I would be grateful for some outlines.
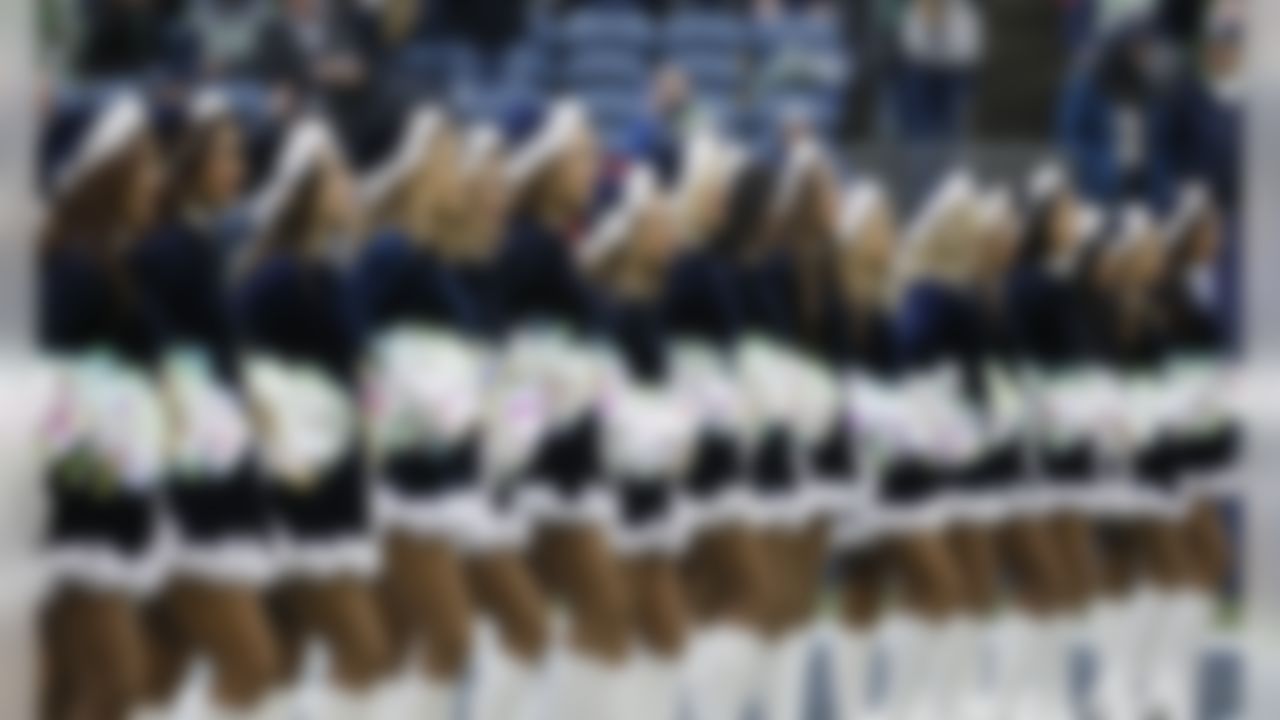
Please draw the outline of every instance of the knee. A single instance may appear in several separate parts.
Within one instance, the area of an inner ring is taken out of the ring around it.
[[[536,661],[544,655],[549,642],[548,613],[541,600],[523,604],[505,617],[503,623],[504,641],[509,651],[518,657],[530,661]]]
[[[667,658],[679,657],[683,651],[686,637],[686,623],[682,612],[673,608],[661,609],[655,608],[640,617],[640,630],[645,646],[655,654]]]
[[[472,637],[470,624],[465,618],[459,621],[436,623],[432,628],[425,652],[429,669],[434,675],[447,678],[456,678],[462,674],[470,661],[472,649]]]
[[[118,657],[107,659],[93,670],[95,677],[85,679],[85,685],[92,689],[89,694],[94,697],[106,707],[133,708],[141,707],[150,699],[152,680],[146,658],[140,655],[134,656],[122,655]]]
[[[625,653],[628,639],[628,606],[624,595],[620,588],[602,586],[578,604],[577,615],[583,638],[594,650],[607,657],[612,658],[620,657]]]
[[[346,686],[357,689],[367,687],[389,672],[394,664],[393,646],[384,633],[369,632],[357,637],[349,639],[333,648],[333,663],[338,679]]]
[[[230,707],[247,708],[255,706],[269,694],[285,678],[285,663],[280,651],[269,638],[263,638],[251,646],[243,648],[233,653],[226,653],[214,659],[218,690],[221,701]]]

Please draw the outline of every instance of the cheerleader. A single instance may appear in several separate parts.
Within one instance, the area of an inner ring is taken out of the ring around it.
[[[764,497],[764,502],[783,504],[783,518],[765,518],[771,566],[782,596],[776,620],[779,637],[765,698],[771,719],[802,718],[805,682],[813,637],[810,625],[822,586],[833,510],[849,499],[854,478],[851,437],[841,406],[839,387],[849,361],[849,322],[838,296],[832,249],[839,204],[834,170],[825,161],[820,144],[803,135],[792,142],[771,208],[777,241],[783,245],[777,291],[788,338],[782,361],[770,377],[755,375],[752,381],[784,387],[786,396],[783,430],[788,433],[791,471],[796,473],[793,486],[779,498]]]
[[[240,130],[224,95],[208,90],[192,99],[172,154],[160,225],[139,248],[138,266],[145,299],[161,319],[165,331],[160,370],[169,405],[174,451],[166,499],[177,542],[171,583],[157,603],[158,671],[171,671],[171,678],[161,678],[159,692],[168,699],[192,657],[205,656],[212,662],[214,677],[211,704],[221,712],[243,712],[256,707],[269,714],[266,696],[275,685],[279,670],[278,649],[260,593],[272,576],[263,492],[252,462],[248,415],[240,394],[231,316],[225,300],[228,275],[227,239],[219,224],[240,197],[244,172]]]
[[[965,656],[967,631],[963,615],[964,588],[958,558],[947,542],[948,513],[963,490],[953,481],[959,470],[974,461],[979,447],[979,424],[964,396],[961,364],[972,356],[978,332],[972,296],[975,260],[974,184],[966,175],[955,173],[942,180],[911,227],[901,255],[901,286],[893,323],[895,353],[900,362],[897,384],[909,435],[897,441],[899,448],[879,475],[876,502],[877,519],[894,544],[895,559],[905,574],[904,603],[885,630],[891,674],[886,699],[888,713],[927,716],[943,712],[957,667],[973,660]]]
[[[1213,612],[1214,597],[1229,571],[1230,550],[1218,508],[1211,499],[1220,488],[1213,487],[1240,447],[1239,428],[1231,414],[1230,387],[1224,374],[1226,343],[1202,287],[1195,287],[1197,273],[1213,272],[1219,240],[1216,213],[1203,186],[1185,187],[1165,232],[1167,259],[1158,280],[1155,299],[1166,323],[1169,352],[1160,382],[1161,392],[1176,405],[1168,413],[1175,419],[1171,432],[1184,509],[1164,530],[1165,543],[1178,546],[1177,576],[1161,577],[1162,592],[1159,626],[1153,633],[1147,695],[1143,699],[1143,711],[1174,719],[1194,717],[1198,703],[1199,663]]]
[[[41,627],[46,674],[43,716],[54,718],[91,717],[124,719],[140,708],[149,680],[148,646],[137,603],[156,590],[162,580],[155,501],[164,466],[164,424],[158,384],[159,332],[127,262],[154,215],[160,187],[160,167],[144,103],[131,95],[117,95],[97,102],[56,107],[41,140],[42,179],[51,203],[39,243],[39,342],[55,381],[54,400],[42,429],[49,509],[46,564],[51,582]]]
[[[1181,661],[1186,655],[1165,645],[1164,633],[1170,632],[1178,590],[1193,582],[1194,568],[1176,530],[1186,508],[1178,488],[1180,477],[1174,440],[1176,395],[1165,386],[1168,332],[1155,299],[1157,284],[1164,271],[1165,249],[1151,215],[1142,205],[1125,206],[1108,264],[1108,351],[1123,404],[1123,446],[1117,450],[1119,479],[1100,526],[1106,549],[1104,571],[1105,602],[1100,604],[1096,615],[1098,643],[1106,663],[1088,701],[1094,710],[1118,717],[1151,711],[1157,714],[1191,712],[1185,674],[1170,672],[1169,651]]]
[[[579,259],[601,290],[613,359],[605,382],[602,417],[605,470],[616,487],[617,506],[613,544],[623,566],[638,645],[628,669],[622,707],[616,716],[648,720],[675,719],[678,713],[675,690],[676,666],[683,655],[688,613],[675,562],[683,548],[686,522],[675,482],[691,456],[694,422],[671,380],[665,330],[662,321],[661,292],[672,245],[672,220],[668,202],[649,167],[639,162],[622,170],[614,185],[601,193],[601,209],[579,250]]]
[[[694,716],[702,720],[736,720],[741,717],[755,688],[770,621],[770,590],[764,558],[751,522],[750,497],[743,460],[751,423],[745,413],[745,389],[739,381],[734,357],[743,327],[742,308],[734,261],[743,240],[756,232],[767,208],[768,178],[763,172],[744,170],[742,153],[725,141],[710,133],[694,135],[683,146],[674,208],[680,225],[680,245],[666,284],[663,318],[669,332],[671,372],[680,395],[690,404],[697,424],[697,442],[681,482],[692,525],[682,570],[683,582],[697,625],[690,647],[685,682]]]
[[[1013,642],[998,659],[998,685],[1004,700],[1023,706],[1024,712],[1061,713],[1068,712],[1072,621],[1096,599],[1101,585],[1101,570],[1095,545],[1093,511],[1106,492],[1101,454],[1107,437],[1118,433],[1115,394],[1098,364],[1096,331],[1089,317],[1091,275],[1104,228],[1100,212],[1078,202],[1057,165],[1039,166],[1028,183],[1028,223],[1004,292],[1028,404],[1028,444],[1035,481],[1021,491],[1015,518],[1007,526],[1005,552],[1017,562],[1019,549],[1036,551],[1025,557],[1015,605],[1005,616],[1005,638]],[[1052,600],[1053,616],[1035,621],[1047,599]]]
[[[627,651],[627,613],[623,574],[611,551],[607,530],[613,497],[601,481],[599,397],[601,374],[599,352],[599,307],[576,265],[570,247],[573,235],[592,199],[598,166],[595,134],[582,107],[571,100],[561,100],[543,107],[520,107],[508,117],[508,174],[514,192],[512,224],[500,252],[497,285],[509,325],[499,383],[528,396],[535,409],[548,419],[521,479],[516,499],[532,523],[531,549],[534,565],[545,589],[567,602],[570,626],[567,647],[550,689],[551,716],[596,720],[614,716],[612,692]]]
[[[268,505],[277,539],[281,576],[272,598],[288,677],[297,677],[303,650],[313,637],[322,641],[330,653],[330,686],[323,700],[323,718],[379,717],[388,712],[389,694],[379,683],[391,666],[391,648],[373,585],[381,562],[372,528],[363,435],[357,404],[362,358],[362,336],[357,301],[346,266],[353,251],[341,241],[352,222],[353,194],[344,159],[329,127],[315,117],[302,117],[285,127],[253,206],[257,235],[246,252],[232,299],[240,337],[242,372],[253,409]]]
[[[891,284],[897,229],[892,200],[877,180],[867,178],[856,181],[843,197],[836,237],[834,264],[838,272],[839,290],[849,325],[850,361],[842,382],[845,388],[845,413],[857,426],[853,459],[858,467],[857,491],[840,505],[831,536],[839,583],[838,622],[829,641],[837,716],[850,720],[874,716],[871,667],[874,650],[874,635],[881,629],[887,592],[898,570],[889,544],[877,526],[877,512],[868,497],[882,468],[877,460],[891,456],[899,405],[893,401],[895,358],[891,327]]]
[[[480,430],[480,478],[486,482],[476,491],[461,537],[467,563],[469,585],[478,609],[497,623],[501,639],[500,646],[480,645],[469,715],[475,720],[506,720],[528,703],[548,641],[548,605],[524,556],[528,540],[527,522],[512,501],[514,474],[527,463],[543,422],[538,412],[531,412],[525,397],[500,391],[483,393],[488,408],[482,414]],[[467,201],[452,231],[442,237],[443,261],[455,272],[471,307],[476,339],[490,355],[500,348],[504,330],[504,315],[495,285],[497,245],[505,229],[509,210],[509,186],[504,172],[505,150],[496,128],[480,125],[467,133],[459,169],[462,195]]]
[[[384,567],[380,582],[383,607],[397,663],[404,667],[399,714],[430,720],[451,717],[456,692],[470,654],[471,600],[459,546],[479,477],[478,427],[481,415],[484,362],[473,305],[452,266],[445,264],[445,237],[451,234],[461,208],[457,132],[441,109],[427,105],[411,105],[401,112],[383,115],[384,127],[356,140],[356,158],[364,167],[359,191],[373,231],[356,264],[356,278],[368,334],[368,383],[366,393],[372,460],[375,475],[374,512],[381,533]]]

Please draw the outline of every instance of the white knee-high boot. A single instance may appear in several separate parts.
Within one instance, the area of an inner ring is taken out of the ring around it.
[[[1197,715],[1200,660],[1203,652],[1204,640],[1211,622],[1212,600],[1208,594],[1196,589],[1178,589],[1161,598],[1161,621],[1159,630],[1149,642],[1150,675],[1148,684],[1144,689],[1143,707],[1149,715],[1171,720],[1193,720]]]
[[[769,646],[765,678],[762,684],[763,695],[762,704],[767,720],[801,720],[805,715],[806,685],[813,644],[813,633],[808,625],[788,631]]]
[[[695,633],[686,661],[682,683],[694,720],[743,720],[761,676],[765,652],[765,642],[756,630],[734,623],[717,623]]]
[[[550,673],[547,700],[546,720],[615,720],[620,717],[618,699],[621,688],[623,662],[611,662],[581,653],[569,648],[565,648],[556,653]]]
[[[621,710],[620,717],[624,720],[677,720],[680,706],[678,688],[678,663],[676,658],[666,657],[640,648],[633,653],[623,671],[622,690],[617,700]]]
[[[914,719],[932,711],[927,691],[931,684],[933,665],[930,661],[929,639],[935,624],[913,613],[896,612],[887,618],[881,629],[877,644],[882,648],[887,664],[887,681],[881,713],[876,716],[891,720]]]
[[[831,671],[831,681],[838,717],[842,720],[868,720],[873,710],[871,694],[873,645],[869,632],[861,628],[855,628],[833,622],[827,629],[827,645]]]
[[[497,642],[482,645],[471,694],[469,720],[515,720],[533,704],[540,667],[512,655]]]

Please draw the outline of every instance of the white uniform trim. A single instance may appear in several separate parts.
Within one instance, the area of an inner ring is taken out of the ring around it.
[[[167,576],[173,552],[162,543],[153,541],[142,553],[130,554],[104,543],[60,541],[45,552],[43,563],[49,588],[54,589],[64,584],[117,593],[144,599],[160,590]]]
[[[470,555],[523,547],[527,542],[529,528],[523,517],[512,509],[500,510],[492,496],[493,488],[481,485],[464,487],[454,492],[425,498],[413,497],[400,492],[383,480],[379,482],[374,498],[374,512],[377,525],[381,531],[397,530],[425,539],[446,540]]]
[[[541,479],[529,479],[517,487],[516,502],[520,514],[534,526],[579,525],[590,525],[608,527],[616,517],[614,486],[593,480],[581,494],[574,497],[567,497],[560,493],[554,484]]]
[[[380,572],[382,560],[377,538],[372,532],[323,539],[296,539],[280,534],[275,542],[281,576],[304,579],[330,579],[347,576],[362,579],[372,579]]]

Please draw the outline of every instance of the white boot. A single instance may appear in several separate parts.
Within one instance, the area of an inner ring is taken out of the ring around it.
[[[257,706],[243,714],[244,720],[293,720],[293,699],[290,694],[277,692],[269,695],[258,703]]]
[[[934,670],[934,664],[930,662],[930,633],[934,626],[916,615],[898,612],[888,617],[881,628],[877,644],[881,646],[887,662],[887,680],[881,714],[876,716],[891,720],[924,719],[937,712],[927,691],[930,685],[930,677]]]
[[[805,717],[806,683],[813,637],[808,626],[786,632],[774,642],[769,649],[766,669],[767,675],[763,680],[762,688],[764,692],[762,702],[766,720],[800,720]]]
[[[614,720],[620,716],[618,698],[620,688],[621,666],[590,657],[569,649],[558,652],[552,674],[548,699],[547,720]]]
[[[1108,720],[1134,720],[1138,719],[1137,700],[1137,680],[1135,674],[1136,655],[1140,638],[1134,615],[1137,598],[1126,596],[1118,598],[1100,597],[1089,610],[1090,642],[1095,669],[1093,683],[1086,696],[1086,716]]]
[[[864,720],[870,716],[872,709],[871,689],[873,645],[866,631],[837,624],[828,626],[827,639],[828,655],[831,665],[831,681],[838,717],[842,720]]]
[[[392,717],[416,720],[450,720],[454,717],[458,685],[456,681],[448,681],[429,676],[415,667],[416,672],[411,672],[399,681],[401,685],[399,694]]]
[[[619,716],[623,720],[677,720],[679,709],[677,664],[674,659],[663,657],[647,651],[639,650],[633,654],[623,671],[621,692],[618,699],[621,712]]]
[[[1195,720],[1198,705],[1199,667],[1204,641],[1212,616],[1212,599],[1204,593],[1192,590],[1181,590],[1164,597],[1162,632],[1152,640],[1151,671],[1149,683],[1145,690],[1143,706],[1145,714],[1167,720]]]
[[[765,650],[763,639],[751,629],[735,624],[719,624],[705,628],[695,634],[686,661],[683,683],[691,708],[693,720],[742,720],[759,681]]]
[[[481,652],[472,692],[469,716],[470,720],[513,720],[528,708],[535,693],[538,672],[535,666],[511,655],[506,649],[496,643],[491,647],[486,647]]]
[[[332,687],[327,689],[323,696],[323,701],[314,717],[318,720],[398,720],[404,716],[403,712],[404,704],[400,686],[394,682],[382,682],[365,689],[355,690]]]
[[[943,708],[948,708],[948,715],[960,720],[991,720],[994,709],[988,688],[989,661],[984,622],[972,617],[961,617],[947,622],[939,630],[937,641],[937,650],[943,662],[939,700]]]
[[[293,709],[290,696],[283,693],[276,693],[268,696],[251,708],[239,709],[229,709],[210,702],[193,716],[187,715],[165,716],[183,720],[190,716],[190,720],[292,720],[291,710]]]

